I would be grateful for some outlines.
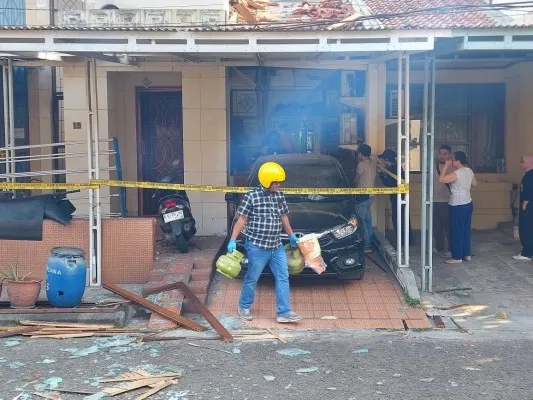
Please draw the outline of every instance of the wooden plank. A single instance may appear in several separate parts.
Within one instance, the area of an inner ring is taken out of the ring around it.
[[[23,328],[18,328],[8,331],[0,333],[0,338],[5,338],[25,334],[23,333],[28,333],[36,331],[40,330],[39,329],[38,327],[21,327]]]
[[[112,313],[119,309],[122,305],[116,305],[111,307],[90,307],[85,308],[81,307],[77,308],[40,308],[26,309],[0,308],[0,314],[6,314],[10,315],[15,314],[17,315],[28,314],[34,315],[39,314],[72,314],[95,313]]]
[[[163,381],[157,384],[151,389],[137,397],[135,400],[144,400],[153,395],[159,392],[169,386],[177,382],[170,380],[168,381]]]
[[[106,379],[99,380],[100,383],[121,382],[127,382],[153,378],[170,379],[182,377],[180,373],[166,373],[158,375],[150,375],[143,371],[132,373],[127,373],[118,378],[114,378]]]
[[[93,324],[73,323],[63,322],[41,321],[35,321],[26,320],[18,322],[20,325],[31,326],[47,327],[52,328],[72,328],[101,329],[111,329],[116,327],[110,324]]]
[[[279,335],[275,330],[268,328],[267,329],[268,332],[282,343],[286,343],[286,340]]]
[[[46,335],[33,335],[29,338],[34,339],[42,338],[55,339],[64,339],[79,338],[83,338],[90,337],[94,336],[94,333],[77,333],[73,334],[66,334]]]
[[[172,282],[174,283],[166,284],[161,286],[148,288],[143,288],[142,292],[142,296],[145,297],[155,294],[161,293],[167,291],[178,290],[177,283],[178,282]]]
[[[240,3],[233,5],[233,7],[242,18],[248,23],[254,23],[256,22],[255,18],[248,8],[244,5]]]
[[[117,387],[107,388],[103,390],[104,393],[112,397],[117,395],[126,393],[153,384],[157,384],[168,379],[163,378],[147,378],[145,379],[138,380],[129,383],[123,387]]]
[[[119,287],[119,286],[112,284],[103,284],[104,288],[125,298],[143,306],[171,321],[195,331],[204,331],[207,329],[201,325],[167,309],[145,299],[140,296]]]
[[[432,317],[435,323],[436,327],[440,329],[444,329],[445,327],[445,325],[441,317],[439,316],[434,316]]]
[[[177,289],[181,291],[185,298],[189,300],[192,306],[194,306],[220,336],[223,339],[228,342],[233,342],[233,336],[208,309],[188,287],[184,282],[181,281],[152,288],[148,288],[142,292],[143,296],[147,296],[153,294]]]
[[[225,341],[229,342],[233,342],[233,336],[224,326],[209,310],[188,287],[184,282],[177,282],[177,286],[179,290],[183,293],[186,299],[188,299],[192,306],[194,306],[213,328]]]

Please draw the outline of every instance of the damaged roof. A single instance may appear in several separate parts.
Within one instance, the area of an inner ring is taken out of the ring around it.
[[[493,6],[482,0],[335,0],[305,1],[298,3],[290,3],[282,0],[278,2],[267,0],[231,0],[230,2],[238,23],[249,25],[260,23],[285,23],[286,27],[296,30],[303,30],[313,27],[322,30],[351,30],[355,28],[364,29],[439,29],[462,28],[483,28],[513,26],[512,18],[499,11],[503,8],[497,5]]]

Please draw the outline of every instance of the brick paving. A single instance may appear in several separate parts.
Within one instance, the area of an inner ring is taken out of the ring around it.
[[[172,246],[165,246],[162,241],[158,241],[156,259],[150,277],[150,281],[145,287],[153,287],[178,281],[183,281],[201,301],[206,302],[207,296],[213,273],[212,262],[224,239],[213,237],[194,238],[190,245],[189,253],[181,254]],[[162,306],[179,314],[186,312],[196,312],[178,289],[153,295],[147,298]],[[175,328],[178,325],[153,312],[148,325],[150,328],[161,329]]]
[[[303,316],[304,320],[296,324],[280,324],[276,322],[274,285],[272,279],[262,278],[259,283],[255,302],[252,308],[254,320],[248,323],[249,327],[264,328],[307,329],[331,329],[354,328],[379,329],[430,329],[432,326],[421,307],[408,305],[404,298],[401,288],[394,278],[368,262],[365,277],[360,281],[342,281],[334,279],[318,279],[296,280],[291,283],[291,301],[293,310]],[[237,315],[236,311],[242,281],[237,279],[230,280],[217,274],[211,290],[209,309],[216,315]]]

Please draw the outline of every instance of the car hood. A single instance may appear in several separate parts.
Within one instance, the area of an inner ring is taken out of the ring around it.
[[[352,214],[352,210],[341,203],[307,203],[293,203],[288,205],[290,212],[289,216],[292,228],[297,232],[311,232],[318,233],[322,231],[327,230],[335,226],[345,224]]]

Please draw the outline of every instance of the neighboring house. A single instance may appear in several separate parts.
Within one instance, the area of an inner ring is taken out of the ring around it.
[[[66,153],[83,151],[80,146],[67,144],[85,137],[87,116],[83,56],[97,58],[98,130],[101,138],[118,137],[125,180],[154,180],[168,171],[174,159],[180,158],[186,184],[239,184],[263,146],[266,133],[274,130],[289,136],[298,152],[333,152],[337,145],[363,139],[373,147],[375,154],[396,143],[397,94],[397,51],[410,53],[410,102],[411,132],[412,198],[413,226],[419,226],[420,152],[423,87],[423,65],[426,54],[437,56],[435,119],[436,144],[448,143],[469,153],[481,184],[475,191],[474,228],[487,229],[512,220],[510,201],[512,185],[520,180],[519,154],[533,152],[533,114],[530,110],[533,99],[533,25],[528,8],[512,13],[500,6],[477,0],[390,1],[386,0],[356,0],[343,4],[336,0],[295,4],[283,1],[277,5],[264,0],[230,2],[214,0],[196,1],[194,7],[166,7],[168,2],[156,0],[146,4],[118,0],[81,2],[60,0],[55,13],[38,1],[26,10],[27,27],[1,26],[0,41],[7,54],[16,55],[18,65],[44,66],[37,75],[56,74],[56,90],[63,93],[56,138],[66,141]],[[201,235],[219,235],[226,231],[226,206],[222,193],[189,193]],[[155,210],[149,191],[126,190],[128,216],[151,216]],[[55,142],[49,124],[30,125],[31,144]],[[390,226],[380,210],[389,206],[384,196],[377,204],[375,224],[382,230]],[[65,158],[65,170],[86,168],[87,158]],[[115,177],[109,157],[100,157],[101,177]],[[104,214],[118,213],[118,203],[103,195],[102,208]],[[40,98],[39,117],[47,121],[55,107]],[[66,174],[66,181],[86,181],[86,174]],[[40,78],[29,91],[51,90]],[[52,53],[61,59],[61,64],[40,53]],[[46,171],[45,161],[31,165]],[[105,188],[102,195],[116,193],[115,189]],[[62,66],[50,73],[50,65]],[[87,207],[79,203],[80,213]]]

